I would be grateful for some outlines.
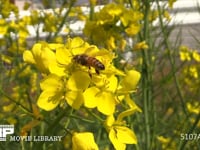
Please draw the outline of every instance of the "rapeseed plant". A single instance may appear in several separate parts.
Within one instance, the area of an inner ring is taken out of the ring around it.
[[[120,123],[124,117],[132,114],[137,111],[142,112],[132,101],[129,95],[135,91],[140,78],[140,73],[135,70],[131,70],[124,72],[115,67],[112,61],[116,56],[111,52],[105,49],[101,49],[84,41],[79,37],[74,38],[69,38],[66,44],[46,43],[36,43],[33,47],[31,51],[27,50],[24,53],[24,61],[33,64],[43,74],[43,78],[40,83],[40,86],[42,91],[37,101],[37,105],[43,110],[50,111],[60,106],[71,107],[76,110],[82,111],[83,107],[88,109],[92,109],[96,108],[101,113],[106,116],[114,115],[119,110],[115,107],[120,106],[123,100],[130,108],[122,113],[118,123],[114,123],[108,128],[108,125],[105,126],[108,130],[109,136],[111,141],[117,149],[125,148],[125,144],[136,144],[137,140],[134,132]],[[96,67],[89,63],[95,63],[93,62],[87,62],[89,66],[80,65],[74,61],[74,56],[85,54],[100,61],[105,67],[105,69],[98,71],[101,73],[96,73]],[[82,137],[80,133],[73,136],[72,141],[80,139]],[[123,138],[131,139],[124,143]],[[80,145],[74,144],[74,147],[80,147],[84,145]],[[116,131],[118,138],[115,138],[115,133]],[[117,146],[120,142],[123,146]],[[115,126],[115,124],[120,124],[119,126]]]

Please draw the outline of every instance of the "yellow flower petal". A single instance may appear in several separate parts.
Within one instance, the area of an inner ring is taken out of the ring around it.
[[[136,35],[140,30],[140,26],[136,24],[131,24],[131,26],[129,26],[129,27],[125,29],[125,32],[129,35]]]
[[[105,123],[106,127],[110,127],[114,124],[115,120],[114,116],[112,115],[108,116],[107,117]]]
[[[72,139],[72,143],[73,147],[72,150],[98,150],[98,147],[96,143],[95,142],[93,134],[90,132],[85,132],[81,133],[74,133]]]
[[[71,63],[72,55],[68,49],[60,48],[59,47],[56,51],[56,58],[59,64],[68,65]]]
[[[32,51],[27,50],[25,51],[24,51],[23,55],[23,59],[24,61],[29,63],[34,64],[36,63],[31,52]]]
[[[42,90],[57,91],[61,89],[62,89],[63,85],[63,82],[60,77],[54,74],[50,74],[50,75],[46,77],[46,78],[41,81],[40,86]]]
[[[198,102],[197,102],[193,104],[188,102],[186,105],[188,110],[190,113],[199,114],[200,112],[200,106]]]
[[[132,90],[134,90],[135,89],[137,84],[138,84],[140,77],[141,76],[140,73],[134,70],[131,70],[127,72],[126,75],[123,80],[122,83],[123,88],[127,90],[127,91]]]
[[[37,102],[37,105],[41,108],[47,111],[50,111],[57,107],[57,106],[60,102],[61,97],[57,97],[57,101],[56,99],[55,101],[56,96],[55,98],[54,95],[55,97],[55,95],[54,91],[43,91],[40,95]],[[52,98],[54,97],[54,101],[53,99],[52,101],[51,98]]]
[[[94,87],[90,87],[92,88],[88,88],[84,93],[84,103],[85,107],[92,108],[97,107],[97,109],[101,112],[106,115],[110,115],[114,113],[115,107],[115,102],[114,95],[112,93],[106,92],[101,92],[98,88]]]
[[[71,48],[71,49],[83,46],[85,42],[82,38],[78,37],[74,37],[73,39],[69,38],[66,45],[68,47],[66,48]]]
[[[2,109],[4,112],[8,112],[12,111],[15,106],[15,104],[14,103],[10,103],[12,104],[4,105],[2,108]]]
[[[144,49],[148,49],[148,44],[147,46],[146,41],[141,41],[143,42],[136,43],[133,48],[133,50],[139,50]]]
[[[114,126],[116,132],[117,132],[116,134],[117,138],[121,143],[132,144],[137,144],[137,139],[135,133],[130,129],[124,126]]]
[[[121,76],[125,76],[125,73],[122,71],[116,68],[112,65],[108,65],[110,66],[106,67],[106,71],[105,69],[104,73],[110,75],[108,74],[113,74]]]
[[[41,45],[46,47],[42,47],[42,49],[39,49],[35,50],[39,53],[36,54],[35,52],[35,57],[37,65],[38,68],[43,72],[47,72],[49,68],[49,64],[53,62],[54,61],[56,61],[55,53],[50,49],[47,47],[45,46],[47,45]],[[34,53],[34,48],[33,51]]]
[[[87,87],[88,89],[88,87],[90,83],[90,79],[89,74],[81,71],[76,71],[78,72],[74,72],[69,79],[67,83],[67,85],[68,89],[73,90],[85,90]]]
[[[79,37],[76,37],[72,39],[68,39],[66,46],[69,50],[70,49],[73,55],[81,54],[85,52],[85,51],[89,46],[89,44]]]
[[[102,92],[98,94],[97,93],[96,99],[97,97],[98,106],[97,104],[97,109],[101,112],[106,115],[110,115],[114,113],[115,109],[115,99],[113,94],[109,92]]]
[[[163,136],[157,136],[158,141],[159,141],[164,144],[168,144],[170,142],[170,138],[166,138]]]
[[[64,48],[64,44],[53,43],[49,43],[51,44],[48,44],[49,48],[53,50],[57,50],[59,48]]]
[[[66,68],[61,66],[56,62],[52,62],[49,66],[49,69],[50,73],[55,74],[59,76],[66,76]]]
[[[192,52],[192,56],[195,61],[200,62],[200,55],[197,50],[195,50]]]
[[[92,82],[98,87],[105,87],[105,91],[109,91],[114,93],[117,88],[118,82],[118,80],[116,76],[114,75],[112,75],[112,76],[104,78],[105,77],[99,76],[93,76],[92,78]]]
[[[138,111],[138,107],[134,107],[136,108],[132,108],[127,110],[120,113],[117,118],[117,122],[122,122],[124,117],[125,117],[129,116]]]
[[[117,88],[118,82],[117,77],[113,75],[112,76],[108,78],[108,84],[106,86],[108,91],[110,91],[114,93]]]
[[[66,99],[68,104],[73,108],[75,109],[79,109],[82,104],[83,104],[84,100],[84,98],[82,92],[74,91],[68,91],[65,96]]]
[[[129,116],[138,111],[138,112],[142,112],[142,111],[135,103],[130,97],[130,95],[126,95],[125,100],[128,105],[129,105],[130,109],[128,109],[120,113],[117,118],[117,122],[122,122],[123,118],[127,116]]]
[[[99,89],[95,87],[91,87],[91,88],[86,89],[84,93],[83,92],[84,98],[84,106],[88,108],[92,108],[96,107],[98,103],[96,95],[97,95],[97,94],[100,90]]]
[[[47,43],[38,43],[34,45],[31,52],[25,51],[24,56],[23,56],[25,61],[29,62],[30,63],[34,63],[39,70],[43,73],[48,73],[49,71],[49,64],[53,62],[54,61],[56,61],[55,53],[50,49],[49,48]]]
[[[111,129],[109,133],[109,138],[116,150],[125,150],[126,149],[126,145],[125,144],[120,142],[117,137],[116,132],[114,129]]]

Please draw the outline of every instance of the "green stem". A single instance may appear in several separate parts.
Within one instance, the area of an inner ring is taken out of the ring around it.
[[[71,10],[73,6],[76,1],[77,0],[70,0],[70,3],[68,9],[63,18],[62,21],[59,26],[56,33],[54,34],[53,38],[57,36],[60,32],[65,23],[68,16],[71,11]]]
[[[63,120],[64,115],[65,117],[67,113],[66,110],[61,111],[63,112],[59,112],[61,113],[57,115],[59,116],[52,122],[54,123],[51,123],[48,121],[44,119],[43,121],[47,124],[50,124],[44,133],[45,136],[47,136],[51,134],[52,134],[52,133],[56,127],[58,127],[64,130],[68,133],[71,134],[71,132],[66,128],[68,127],[63,127],[62,124],[61,126],[59,122],[60,122],[62,118]],[[41,149],[46,145],[42,145],[45,144],[45,141],[43,141],[39,142],[37,145],[36,144],[34,149]]]
[[[92,116],[101,122],[104,122],[104,120],[97,115],[88,109],[86,108],[84,109]]]
[[[151,60],[150,52],[146,50],[143,50],[142,53],[142,58],[143,62],[142,67],[142,96],[144,112],[145,131],[144,135],[145,139],[145,149],[147,149],[149,150],[151,146],[151,141],[152,137],[150,129],[150,119],[153,112],[150,108],[152,107],[152,99],[151,78],[152,78],[150,64],[150,58]],[[149,38],[148,39],[149,33],[149,22],[148,17],[150,9],[150,2],[147,0],[145,0],[144,3],[144,22],[143,35],[140,36],[140,40],[144,40],[148,42]],[[152,113],[149,112],[151,111]]]
[[[172,56],[171,49],[170,45],[168,41],[168,34],[166,34],[166,27],[165,29],[164,24],[162,18],[162,12],[160,7],[159,0],[156,0],[157,5],[159,13],[159,20],[160,26],[162,30],[164,41],[164,43],[167,49],[169,59],[171,67],[172,67],[172,71],[175,84],[177,90],[181,103],[183,110],[183,111],[187,117],[188,114],[187,113],[186,107],[184,101],[183,94],[182,94],[180,85],[176,74],[175,61],[174,61]]]
[[[14,100],[13,98],[9,96],[1,90],[0,91],[0,95],[2,95],[9,99],[9,100],[22,108],[22,110],[26,112],[27,113],[32,115],[32,114],[31,110],[30,110],[24,106],[19,102]]]

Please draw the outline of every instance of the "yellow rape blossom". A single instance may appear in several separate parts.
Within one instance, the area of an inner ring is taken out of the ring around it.
[[[97,1],[98,0],[89,0],[90,4],[92,5],[96,5]]]
[[[125,126],[125,122],[123,121],[124,117],[130,116],[131,115],[136,112],[141,112],[141,109],[131,100],[129,96],[126,96],[126,101],[128,104],[130,108],[122,112],[117,116],[117,120],[115,122],[115,117],[114,119],[113,115],[108,116],[106,120],[104,125],[107,130],[109,134],[109,138],[114,146],[116,150],[125,150],[126,148],[126,144],[137,144],[137,139],[135,134],[132,130]]]
[[[37,105],[41,108],[47,111],[49,111],[55,108],[60,103],[63,98],[64,94],[64,86],[63,82],[65,82],[62,79],[55,75],[51,74],[40,83],[40,86],[43,91],[40,95],[37,102]]]
[[[84,103],[85,107],[92,108],[97,107],[97,109],[101,112],[106,115],[110,115],[114,113],[115,110],[116,100],[114,93],[117,87],[117,78],[114,76],[110,76],[112,77],[107,78],[107,82],[108,82],[105,86],[105,87],[101,89],[102,88],[95,87],[91,87],[85,90],[84,95]]]
[[[173,8],[174,3],[178,0],[168,0],[168,2],[169,8]]]
[[[162,150],[163,149],[171,150],[176,149],[176,145],[175,142],[172,141],[171,138],[169,138],[162,136],[158,136],[157,139],[160,143],[161,141],[162,146]]]
[[[200,55],[197,50],[195,50],[192,52],[192,56],[193,58],[196,62],[200,62]]]
[[[62,75],[66,73],[70,71],[82,70],[83,71],[92,73],[96,74],[95,71],[93,67],[88,70],[88,67],[86,66],[81,65],[74,62],[73,59],[74,56],[77,55],[85,54],[89,56],[94,57],[103,63],[105,67],[105,71],[101,71],[104,72],[106,72],[107,68],[109,69],[109,67],[114,56],[113,54],[106,50],[99,50],[96,46],[92,45],[90,45],[86,42],[84,42],[81,38],[77,37],[76,38],[70,39],[68,39],[68,41],[65,46],[66,47],[61,47],[56,50],[56,57],[57,61],[56,63],[52,63],[49,68],[50,68],[51,73],[57,74],[58,75]]]
[[[33,15],[30,16],[31,24],[34,25],[38,24],[38,21],[39,23],[41,18],[39,12],[36,10],[31,10],[31,12],[29,12]]]
[[[5,35],[7,33],[8,25],[6,22],[6,20],[2,19],[0,19],[0,35]]]
[[[92,109],[96,108],[100,112],[104,115],[109,116],[113,115],[116,109],[116,105],[119,105],[123,99],[129,107],[129,109],[120,114],[116,121],[109,128],[109,136],[114,145],[118,144],[123,147],[125,144],[137,144],[135,134],[128,128],[120,124],[123,122],[123,118],[137,111],[141,111],[130,98],[129,94],[135,90],[140,78],[140,73],[134,70],[130,70],[125,73],[117,69],[112,62],[115,57],[113,53],[105,49],[100,49],[94,45],[91,45],[78,37],[72,38],[74,39],[69,38],[66,44],[56,44],[38,43],[34,45],[31,51],[25,51],[23,56],[25,61],[36,65],[36,66],[41,72],[46,74],[40,84],[41,89],[42,91],[38,99],[37,104],[39,107],[47,111],[55,109],[58,105],[66,103],[66,104],[74,109],[78,110],[82,108],[81,106]],[[82,55],[83,54],[88,56],[82,60],[85,64],[78,63],[74,58],[78,55]],[[98,73],[94,63],[97,61],[105,66]],[[127,142],[123,140],[124,136]],[[116,140],[115,136],[119,137]],[[91,60],[87,61],[89,57]],[[48,56],[50,57],[43,57]]]
[[[32,51],[24,51],[24,60],[31,63],[35,64],[41,72],[48,74],[40,84],[42,92],[38,100],[38,106],[43,109],[49,111],[53,109],[65,100],[68,104],[75,109],[79,109],[82,104],[88,108],[95,108],[99,111],[105,115],[110,115],[114,113],[116,105],[119,101],[118,95],[128,94],[134,91],[138,82],[140,78],[140,73],[134,70],[127,71],[126,74],[121,71],[117,69],[113,66],[112,61],[115,58],[113,54],[105,49],[98,49],[95,45],[90,45],[86,42],[84,42],[81,38],[77,37],[72,39],[68,39],[67,43],[65,45],[59,44],[55,44],[39,43],[34,45]],[[92,58],[98,59],[105,67],[105,69],[101,71],[99,75],[96,72],[96,68],[92,67],[88,68],[88,64],[85,66],[77,63],[73,60],[74,56],[86,54]],[[119,86],[117,75],[123,76]],[[44,59],[42,55],[49,53],[49,57]]]
[[[149,17],[149,21],[152,22],[156,20],[158,18],[159,14],[158,10],[151,10],[148,17]]]
[[[126,148],[126,144],[137,144],[137,139],[135,134],[132,130],[127,127],[123,125],[123,122],[116,122],[113,116],[111,115],[112,116],[108,116],[106,121],[105,124],[105,129],[106,127],[108,134],[109,132],[109,138],[116,150],[125,150]]]
[[[194,102],[196,103],[192,104],[188,102],[186,106],[187,106],[188,111],[195,114],[199,114],[200,112],[200,103],[198,102]]]
[[[17,119],[13,117],[8,117],[7,120],[8,123],[11,124],[17,124]]]
[[[113,3],[109,3],[111,4],[105,5],[105,7],[100,11],[101,12],[96,14],[96,18],[98,18],[97,23],[97,24],[104,25],[102,24],[113,23],[111,22],[116,21],[115,19],[122,14],[123,10],[123,6],[121,5],[117,5]]]
[[[39,107],[45,110],[49,111],[55,108],[56,107],[65,100],[69,105],[75,109],[79,109],[80,107],[83,103],[83,92],[88,86],[90,82],[90,79],[88,74],[83,72],[74,72],[68,81],[63,77],[58,76],[54,74],[51,74],[48,76],[41,82],[40,86],[43,91],[38,99],[38,101],[37,103]]]
[[[168,144],[170,142],[170,138],[166,138],[162,136],[158,136],[157,138],[160,142],[164,144]]]
[[[54,54],[53,49],[51,49],[47,43],[38,43],[34,45],[31,51],[29,50],[27,50],[23,53],[23,57],[24,61],[35,65],[42,73],[48,73],[49,71],[49,67],[50,63],[54,62],[56,61],[55,52]]]
[[[140,30],[140,25],[139,21],[143,18],[143,15],[139,11],[124,7],[123,5],[114,3],[110,3],[110,4],[104,6],[100,11],[95,13],[93,19],[91,20],[87,20],[83,31],[86,36],[90,38],[93,42],[99,46],[101,46],[105,47],[109,50],[114,50],[121,47],[121,43],[125,43],[123,41],[124,39],[122,35],[123,32],[130,36],[136,35]]]
[[[137,50],[148,49],[148,46],[146,42],[145,41],[141,41],[143,42],[136,43],[133,48],[133,50]]]
[[[196,79],[198,79],[198,70],[196,66],[190,66],[188,72],[189,70],[189,74]]]
[[[136,89],[136,85],[137,85],[140,79],[141,75],[140,73],[135,70],[131,70],[127,71],[126,75],[123,79],[121,83],[122,87],[118,89],[120,90],[118,91],[130,91],[130,92]]]
[[[165,14],[163,14],[167,21],[171,21],[171,17],[168,11],[165,10],[164,13]]]
[[[7,0],[1,0],[0,2],[1,6],[0,13],[3,19],[4,18],[8,18],[11,12],[13,12],[17,17],[18,11],[19,11],[17,6],[9,2],[11,1]]]
[[[123,118],[131,115],[135,113],[136,112],[142,112],[142,111],[134,102],[130,97],[129,95],[126,95],[125,99],[130,108],[120,113],[117,117],[117,121],[115,122],[119,122],[119,123],[123,121]]]
[[[26,1],[24,4],[23,9],[24,10],[28,10],[30,8],[31,4],[30,3]]]
[[[44,29],[43,30],[47,32],[56,32],[58,30],[58,26],[56,26],[60,23],[58,22],[61,22],[62,18],[60,17],[56,17],[54,14],[50,13],[46,13],[44,15],[46,16],[43,17],[44,21]]]
[[[190,53],[189,48],[185,46],[182,46],[178,49],[180,49],[180,59],[183,61],[190,61],[191,60],[191,56]]]
[[[110,55],[104,50],[100,51],[94,46],[90,46],[80,38],[76,38],[72,39],[69,39],[66,45],[64,46],[60,44],[51,44],[47,45],[46,43],[41,43],[35,44],[33,48],[31,54],[31,51],[24,51],[24,60],[31,63],[35,64],[41,72],[46,73],[52,73],[41,82],[41,88],[43,91],[40,96],[38,100],[38,104],[40,108],[47,110],[51,110],[55,108],[61,101],[65,99],[69,105],[76,109],[80,107],[83,101],[83,97],[82,93],[89,85],[91,80],[88,71],[88,67],[77,64],[73,61],[74,55],[82,54],[88,50],[88,55],[97,54],[100,55],[96,57],[104,64],[107,69],[112,61],[112,55]],[[109,95],[104,92],[102,95],[105,97],[112,98],[110,93]],[[94,84],[99,84],[104,83],[93,80]],[[91,68],[91,72],[95,74],[94,68]],[[43,57],[47,55],[47,54],[51,57]],[[53,84],[47,84],[51,82]],[[56,52],[53,51],[55,48]]]
[[[136,24],[132,24],[127,28],[125,29],[126,33],[130,36],[135,35],[140,31],[140,25]]]
[[[74,134],[73,132],[72,141],[72,150],[97,150],[99,149],[97,144],[95,142],[93,134],[90,132],[83,132],[79,133],[75,132]]]
[[[1,109],[5,112],[11,112],[15,106],[15,104],[11,103],[13,104],[6,105],[2,107],[4,109]]]
[[[132,130],[124,126],[117,126],[117,125],[112,127],[109,133],[109,138],[113,144],[116,150],[125,150],[126,146],[126,144],[137,144],[137,140],[136,136]]]

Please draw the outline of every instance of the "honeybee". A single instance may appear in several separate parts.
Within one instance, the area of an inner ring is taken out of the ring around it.
[[[78,54],[80,55],[75,55],[73,58],[74,62],[75,62],[81,65],[89,67],[89,70],[92,66],[94,68],[96,73],[99,74],[100,72],[98,71],[102,70],[106,69],[105,68],[104,64],[94,57],[89,56],[85,54]],[[89,74],[90,76],[91,78],[91,74]]]

